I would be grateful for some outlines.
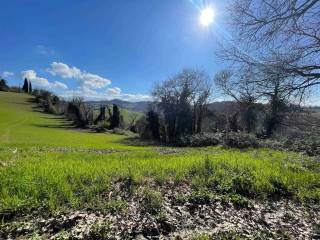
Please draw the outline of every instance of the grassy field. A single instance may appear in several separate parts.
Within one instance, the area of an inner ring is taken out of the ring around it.
[[[320,198],[320,163],[314,159],[294,153],[277,151],[266,149],[255,149],[241,150],[218,147],[194,148],[172,148],[156,146],[140,146],[129,140],[124,136],[108,134],[92,133],[73,129],[61,117],[42,113],[30,102],[30,96],[22,94],[0,92],[0,215],[12,214],[22,209],[30,211],[40,207],[49,211],[55,211],[63,209],[77,209],[87,207],[99,207],[106,199],[105,193],[111,188],[114,181],[127,179],[137,184],[148,184],[151,179],[160,185],[169,182],[176,182],[187,181],[195,189],[207,189],[217,194],[237,194],[250,198],[264,199],[279,196],[303,202],[312,201],[318,202]]]

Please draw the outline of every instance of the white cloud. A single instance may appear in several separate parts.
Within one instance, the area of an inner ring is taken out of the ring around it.
[[[58,81],[55,81],[49,85],[51,85],[51,87],[58,89],[68,89],[67,85],[63,83]]]
[[[137,94],[117,93],[111,93],[111,92],[107,90],[106,92],[99,92],[86,87],[80,87],[76,90],[69,90],[60,95],[65,98],[69,99],[73,97],[81,97],[85,99],[86,100],[96,101],[103,100],[111,100],[116,98],[118,99],[135,102],[138,101],[152,101],[152,97],[149,95],[141,94]]]
[[[13,72],[5,71],[4,72],[3,71],[1,75],[0,73],[1,76],[5,77],[9,77],[14,75],[14,73]]]
[[[76,79],[79,83],[78,89],[65,91],[60,95],[65,98],[80,97],[84,98],[86,100],[110,100],[116,98],[129,101],[145,101],[152,100],[152,96],[141,94],[133,94],[123,93],[119,87],[110,87],[104,90],[100,90],[106,87],[111,84],[111,80],[107,79],[96,74],[86,72],[76,67],[67,65],[67,64],[60,62],[52,62],[50,66],[47,71],[54,76],[58,76],[65,79]]]
[[[86,86],[93,89],[97,89],[105,87],[111,84],[111,81],[98,75],[90,73],[88,73],[77,68],[73,66],[73,67],[61,62],[53,62],[50,68],[46,70],[54,76],[59,76],[63,78],[76,79],[80,82],[81,86]]]
[[[54,83],[48,81],[46,78],[44,78],[37,76],[37,73],[33,70],[28,70],[21,72],[21,78],[24,79],[26,78],[35,86],[43,88],[64,89],[68,89],[68,87],[63,83],[56,81],[52,82]]]
[[[51,68],[48,69],[48,72],[52,74],[54,76],[59,76],[63,78],[78,78],[81,74],[81,70],[75,67],[70,67],[66,64],[59,62],[54,62],[51,64]]]
[[[120,95],[121,99],[121,100],[132,101],[130,102],[143,101],[153,101],[153,100],[152,96],[144,94],[122,94]]]
[[[106,87],[106,86],[111,84],[111,81],[109,80],[94,74],[88,73],[81,73],[80,77],[79,78],[82,84],[84,85],[92,88],[95,89]]]
[[[21,72],[21,74],[22,79],[26,78],[31,81],[33,85],[41,87],[49,87],[50,83],[49,82],[46,78],[38,77],[36,72],[33,70],[28,70]]]
[[[121,93],[121,89],[117,87],[112,87],[114,88],[107,88],[106,92],[109,94],[115,94],[113,95],[120,94]]]
[[[55,51],[52,49],[43,45],[37,45],[36,48],[38,53],[44,55],[55,55]]]

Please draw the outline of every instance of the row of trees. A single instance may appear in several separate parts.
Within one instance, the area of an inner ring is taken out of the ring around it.
[[[233,36],[221,44],[221,50],[218,55],[225,63],[226,69],[216,74],[214,80],[216,88],[224,95],[231,97],[238,104],[238,110],[228,117],[229,130],[234,131],[242,130],[248,132],[256,132],[257,124],[261,125],[261,135],[270,136],[283,122],[284,117],[289,110],[295,110],[303,101],[311,93],[318,92],[320,83],[320,0],[312,0],[290,1],[284,0],[232,0],[230,9],[231,23],[233,30]],[[158,102],[157,107],[147,114],[146,122],[154,138],[172,141],[184,134],[193,134],[202,131],[202,124],[211,90],[208,78],[203,72],[187,70],[161,83],[154,89],[153,94]]]
[[[95,127],[99,126],[100,131],[104,128],[113,129],[121,127],[122,117],[119,110],[118,106],[114,104],[112,109],[108,106],[101,106],[99,114],[98,115],[93,107],[87,104],[79,97],[74,97],[72,100],[68,101],[63,100],[54,94],[48,91],[44,90],[34,90],[32,94],[35,96],[36,101],[39,105],[45,112],[53,114],[64,115],[68,119],[72,121],[75,126],[82,128],[91,127]],[[108,110],[108,119],[106,112],[106,107]]]

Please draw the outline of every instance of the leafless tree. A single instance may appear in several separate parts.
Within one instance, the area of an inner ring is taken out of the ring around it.
[[[290,84],[287,85],[288,93],[300,92],[320,84],[320,0],[233,0],[232,4],[230,8],[231,22],[238,34],[233,38],[234,42],[228,46],[224,46],[222,57],[233,62],[233,66],[242,67],[247,65],[268,69],[282,74],[282,79],[290,79]]]
[[[170,141],[178,136],[182,134],[188,134],[201,131],[202,122],[206,108],[206,105],[211,93],[211,88],[210,79],[208,75],[201,71],[187,69],[157,85],[153,92],[153,96],[159,101],[159,108],[162,112],[166,123],[166,131],[169,142]]]
[[[223,70],[217,73],[214,79],[215,83],[217,87],[223,94],[231,97],[238,103],[239,107],[239,111],[229,116],[229,125],[231,131],[237,131],[241,129],[237,121],[242,121],[244,126],[243,125],[242,130],[243,128],[250,132],[255,129],[256,116],[256,112],[257,102],[262,96],[253,80],[256,78],[255,74],[252,70],[252,68],[244,69],[240,72],[234,73],[230,70]]]

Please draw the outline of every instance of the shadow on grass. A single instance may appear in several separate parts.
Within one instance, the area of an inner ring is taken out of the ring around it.
[[[61,129],[76,129],[72,123],[64,123],[60,124],[30,124],[33,126],[42,128],[46,128]]]

